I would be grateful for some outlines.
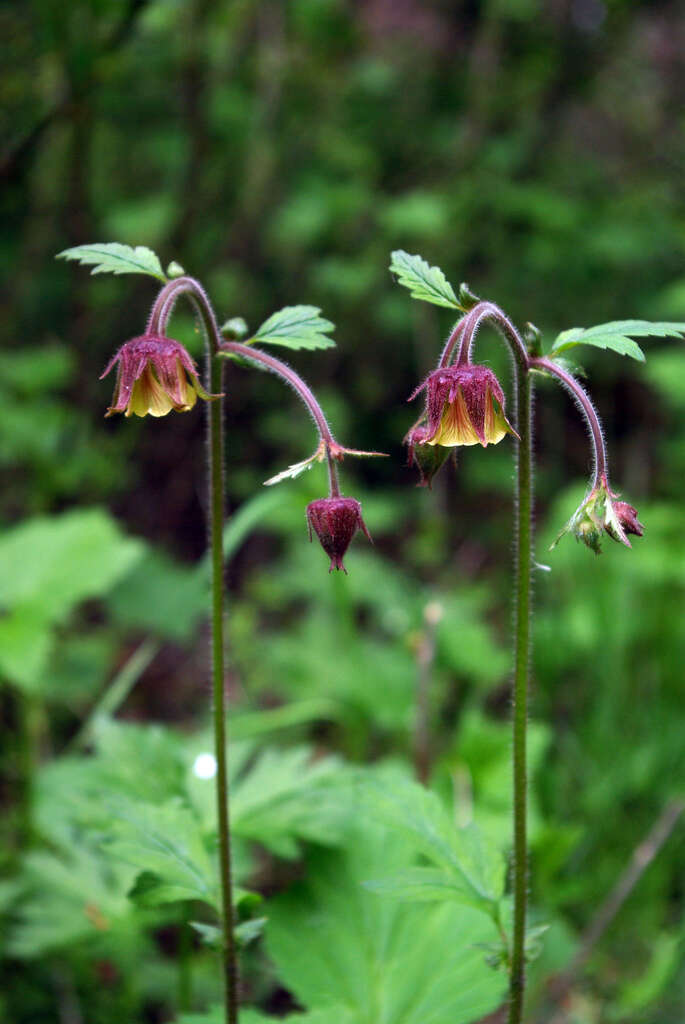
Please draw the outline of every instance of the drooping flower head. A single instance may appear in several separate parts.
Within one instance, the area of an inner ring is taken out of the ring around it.
[[[361,505],[356,499],[347,497],[329,497],[315,500],[307,506],[306,514],[311,542],[312,538],[312,530],[316,533],[325,552],[331,559],[329,573],[334,569],[346,571],[343,562],[343,558],[355,533],[360,529],[371,542],[371,537],[363,520]]]
[[[425,443],[429,433],[428,428],[425,424],[419,424],[410,429],[403,442],[407,445],[407,466],[415,465],[418,469],[420,478],[416,486],[432,488],[432,481],[450,455],[450,449],[437,445],[429,445]]]
[[[145,335],[126,342],[119,350],[107,366],[100,379],[105,378],[116,364],[117,374],[112,405],[107,409],[106,417],[122,411],[128,418],[133,414],[142,417],[148,414],[159,418],[171,411],[188,411],[194,407],[198,394],[204,401],[216,397],[208,394],[200,383],[196,366],[186,349],[177,341],[163,336]]]
[[[418,443],[448,447],[481,444],[484,448],[490,443],[498,443],[508,433],[518,436],[506,417],[504,411],[504,394],[495,374],[485,366],[469,364],[441,367],[431,373],[424,382],[411,396],[410,400],[426,389],[426,414],[427,426],[425,439]]]
[[[612,539],[628,547],[632,546],[627,535],[643,536],[644,529],[637,517],[637,510],[626,502],[615,500],[616,494],[610,490],[606,477],[602,476],[599,483],[593,487],[556,539],[552,547],[556,545],[563,535],[571,533],[597,554],[601,553],[601,540],[604,533],[608,534]]]

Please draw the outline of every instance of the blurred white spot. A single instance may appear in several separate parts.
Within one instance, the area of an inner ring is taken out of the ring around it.
[[[193,771],[196,776],[201,779],[211,779],[216,775],[217,765],[216,759],[212,753],[201,753],[196,758],[193,765]]]

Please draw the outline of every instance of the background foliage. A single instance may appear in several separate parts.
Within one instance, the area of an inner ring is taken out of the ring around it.
[[[386,271],[391,248],[415,252],[546,334],[625,318],[685,319],[683,125],[685,27],[679,4],[629,0],[447,4],[381,0],[187,0],[77,0],[67,6],[36,0],[0,11],[4,54],[2,93],[3,351],[0,355],[0,669],[2,676],[3,926],[0,1017],[19,1024],[199,1019],[218,996],[211,943],[213,886],[209,788],[191,771],[207,740],[202,416],[137,422],[101,419],[111,391],[96,378],[118,344],[142,331],[155,284],[150,278],[96,276],[52,259],[64,247],[105,239],[151,247],[204,280],[222,318],[244,316],[253,331],[281,306],[309,303],[337,324],[335,350],[292,353],[292,363],[317,389],[342,442],[391,453],[391,458],[344,466],[344,488],[361,499],[376,546],[351,550],[348,578],[328,577],[322,552],[307,543],[302,508],[325,487],[321,468],[252,499],[264,480],[312,450],[312,427],[280,382],[237,366],[229,372],[230,621],[236,824],[247,999],[269,1014],[326,1004],[340,1021],[361,1021],[357,1007],[390,998],[387,1021],[410,1021],[399,987],[370,995],[372,962],[383,976],[381,933],[393,932],[393,963],[404,964],[418,906],[360,888],[379,857],[415,870],[417,850],[366,831],[360,838],[350,794],[358,770],[412,772],[418,666],[426,642],[434,648],[428,690],[433,790],[461,826],[475,820],[495,847],[506,849],[509,827],[510,447],[460,454],[457,476],[444,470],[431,494],[416,490],[399,442],[415,416],[404,400],[433,365],[454,313],[411,300]],[[552,924],[532,972],[532,1018],[658,1024],[681,1019],[685,999],[681,824],[597,946],[559,1011],[550,978],[568,966],[585,927],[667,802],[682,795],[683,542],[685,362],[682,342],[645,338],[646,366],[589,348],[581,353],[613,456],[613,478],[647,527],[631,553],[607,544],[599,560],[567,540],[548,556],[547,547],[580,498],[589,455],[582,425],[564,395],[541,383],[537,405],[538,559],[553,569],[536,575],[537,622],[532,713],[532,901],[535,920]],[[305,935],[304,906],[318,905],[347,972],[330,976],[304,946],[305,971],[291,948],[293,919]],[[455,1019],[473,1020],[498,1004],[500,979],[473,952],[487,919],[471,909],[459,917],[489,993],[466,1008],[439,1003]],[[451,903],[430,906],[431,949],[454,949]],[[479,351],[506,378],[507,362],[495,341],[483,335]],[[191,317],[177,314],[176,336],[201,353]],[[159,836],[188,843],[159,863]],[[433,639],[424,609],[435,601],[443,608]],[[363,941],[372,942],[374,959],[354,960]]]

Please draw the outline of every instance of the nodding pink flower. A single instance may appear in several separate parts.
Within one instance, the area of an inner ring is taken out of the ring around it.
[[[480,444],[485,447],[490,443],[498,443],[508,433],[518,436],[504,414],[504,394],[495,374],[485,366],[470,364],[441,367],[431,373],[424,382],[411,396],[410,401],[426,388],[427,393],[426,404],[427,433],[423,444],[451,447]]]
[[[426,424],[420,424],[413,427],[405,437],[404,442],[407,446],[407,466],[416,465],[419,471],[420,478],[416,486],[432,488],[432,480],[439,471],[450,454],[448,449],[439,445],[426,445],[426,439],[429,432]]]
[[[346,573],[343,558],[356,532],[359,528],[371,542],[371,537],[362,517],[361,505],[356,499],[347,497],[329,497],[315,500],[307,506],[306,514],[311,542],[312,530],[316,533],[325,552],[331,559],[329,571],[342,569]]]
[[[179,342],[163,336],[145,335],[126,342],[111,360],[99,379],[103,379],[117,364],[117,374],[112,405],[107,409],[106,417],[122,411],[128,418],[133,414],[142,417],[148,414],[157,417],[163,416],[172,410],[184,412],[193,408],[198,395],[205,400],[217,397],[208,394],[200,383],[195,363],[186,350]]]

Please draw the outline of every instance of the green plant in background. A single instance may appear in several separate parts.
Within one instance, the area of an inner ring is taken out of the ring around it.
[[[593,452],[593,471],[587,494],[565,528],[599,555],[603,534],[630,547],[627,534],[643,535],[635,508],[619,500],[609,485],[607,455],[598,415],[586,391],[567,369],[562,355],[583,344],[612,350],[644,362],[644,355],[634,337],[681,337],[685,332],[685,323],[653,323],[635,320],[604,324],[590,329],[575,328],[560,333],[547,355],[542,355],[540,333],[529,323],[523,336],[498,305],[477,299],[463,283],[457,295],[441,270],[419,257],[399,250],[392,254],[390,269],[414,298],[458,310],[464,314],[451,332],[436,368],[409,398],[426,391],[425,410],[406,436],[410,463],[418,464],[421,486],[427,486],[446,460],[430,449],[498,443],[507,433],[516,435],[518,443],[514,535],[515,543],[513,718],[513,851],[512,886],[514,903],[512,933],[499,954],[509,973],[509,1024],[522,1024],[524,1010],[525,961],[539,934],[539,928],[527,933],[526,916],[528,881],[527,804],[527,759],[526,746],[532,613],[531,582],[533,567],[533,465],[532,374],[551,374],[570,392],[587,423]],[[481,325],[494,325],[512,353],[516,402],[516,431],[505,417],[503,392],[493,372],[471,361],[473,345]]]
[[[316,452],[281,476],[295,476],[316,461],[328,461],[329,497],[311,502],[306,511],[311,534],[314,529],[331,561],[331,570],[344,568],[342,559],[358,528],[368,535],[358,500],[340,495],[336,462],[348,454],[378,454],[352,451],[338,444],[314,395],[297,374],[280,361],[252,346],[253,342],[283,345],[290,348],[325,348],[333,343],[327,336],[334,326],[313,306],[288,307],[272,315],[245,344],[226,339],[245,333],[244,323],[236,317],[220,330],[208,296],[198,281],[186,275],[180,266],[173,262],[164,276],[158,257],[148,248],[109,243],[82,246],[65,250],[59,256],[93,266],[92,273],[144,273],[165,282],[152,308],[144,335],[125,343],[106,367],[103,378],[116,366],[117,372],[113,402],[107,413],[163,416],[172,411],[192,410],[198,396],[208,402],[209,524],[212,572],[211,625],[213,714],[220,885],[220,947],[223,965],[226,1023],[235,1024],[238,1017],[238,975],[235,938],[228,779],[224,663],[224,574],[223,537],[225,506],[223,413],[224,358],[238,357],[277,374],[296,391],[310,413],[320,436]],[[181,344],[167,336],[167,326],[179,297],[188,297],[203,327],[207,350],[207,390],[201,385],[193,361]],[[189,887],[182,880],[172,883],[173,894],[207,898],[207,886]],[[188,833],[183,821],[175,825],[181,833]]]

